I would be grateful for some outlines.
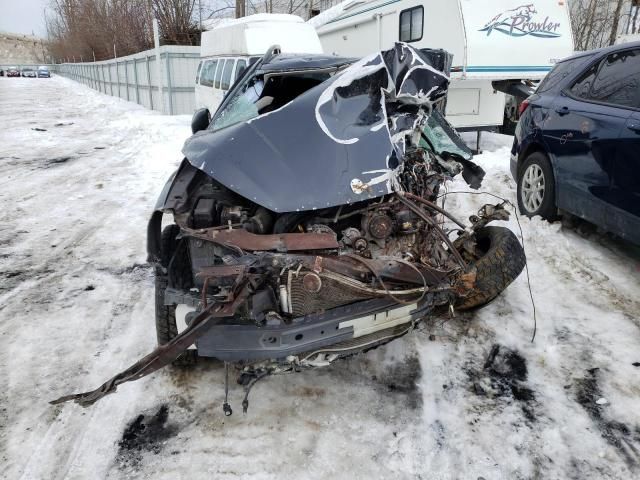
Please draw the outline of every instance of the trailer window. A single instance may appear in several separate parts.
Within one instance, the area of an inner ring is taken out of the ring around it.
[[[217,61],[206,61],[202,69],[202,73],[200,81],[200,85],[209,87],[213,87],[214,74],[216,69],[216,65]]]
[[[424,10],[422,6],[417,6],[400,12],[399,33],[399,39],[403,42],[413,42],[421,40],[423,35],[423,20]]]
[[[220,83],[222,75],[223,67],[224,69],[225,61],[223,60],[219,60],[218,63],[218,67],[216,71],[215,78],[215,87],[216,89],[220,89]],[[227,63],[229,63],[228,60]]]
[[[234,60],[227,60],[225,64],[221,82],[221,90],[228,90],[230,86],[231,77],[234,63]]]

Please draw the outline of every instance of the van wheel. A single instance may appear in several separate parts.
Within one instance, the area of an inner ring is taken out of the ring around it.
[[[158,345],[166,344],[178,335],[176,316],[176,305],[164,305],[165,291],[168,285],[168,267],[170,262],[177,250],[179,241],[177,237],[180,232],[180,228],[176,225],[169,225],[162,230],[161,237],[161,250],[160,254],[162,269],[157,267],[155,275],[155,320],[157,339]],[[182,367],[194,364],[197,358],[197,354],[195,350],[187,350],[171,363],[172,365]]]
[[[551,165],[546,155],[540,152],[534,152],[527,157],[519,170],[517,190],[518,203],[519,211],[528,217],[539,216],[549,221],[554,221],[557,217],[557,208],[555,202],[555,181]]]

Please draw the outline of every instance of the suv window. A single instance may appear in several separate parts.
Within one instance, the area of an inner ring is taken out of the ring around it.
[[[640,50],[636,49],[613,53],[597,64],[588,69],[570,89],[571,93],[576,96],[584,99],[623,107],[634,108],[640,107],[638,100],[638,92],[640,88]]]
[[[550,90],[555,87],[567,77],[587,63],[593,56],[588,55],[586,56],[580,57],[558,62],[542,81],[537,89],[537,93],[541,93]]]
[[[424,10],[422,6],[418,6],[400,12],[399,29],[399,39],[403,42],[414,42],[422,39],[423,33],[423,20]]]
[[[589,94],[600,65],[601,64],[597,63],[589,68],[570,89],[571,94],[577,97],[585,99],[589,99]]]
[[[199,62],[197,69],[195,81],[196,84],[200,83],[199,82],[200,74],[203,64],[203,62]]]
[[[228,90],[230,86],[231,77],[234,64],[235,60],[227,60],[225,64],[221,82],[221,90]]]
[[[594,81],[591,91],[591,99],[602,102],[625,107],[630,107],[634,108],[638,106],[637,99],[638,90],[640,86],[640,50],[629,50],[611,54],[603,61],[599,71]]]
[[[220,81],[222,76],[222,72],[225,64],[225,60],[219,60],[218,63],[218,67],[216,71],[215,78],[215,88],[218,89],[220,88]]]

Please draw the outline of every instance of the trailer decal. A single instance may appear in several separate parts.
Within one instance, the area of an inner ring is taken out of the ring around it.
[[[556,38],[562,36],[558,31],[561,24],[552,20],[547,16],[541,21],[535,21],[534,17],[538,12],[533,3],[522,5],[513,9],[507,10],[496,15],[478,31],[487,32],[488,37],[494,30],[512,37],[521,37],[529,35],[541,38]]]

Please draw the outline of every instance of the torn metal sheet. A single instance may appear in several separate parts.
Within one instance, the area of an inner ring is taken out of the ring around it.
[[[445,96],[449,81],[447,74],[434,66],[442,67],[447,64],[434,55],[429,55],[399,42],[393,49],[368,56],[348,67],[276,110],[218,130],[206,130],[191,137],[185,144],[183,152],[190,163],[237,193],[272,211],[279,212],[307,211],[379,197],[393,191],[392,171],[397,168],[405,148],[405,135],[413,133],[415,128],[426,123],[432,104]],[[351,188],[355,180],[367,185],[366,189]]]

